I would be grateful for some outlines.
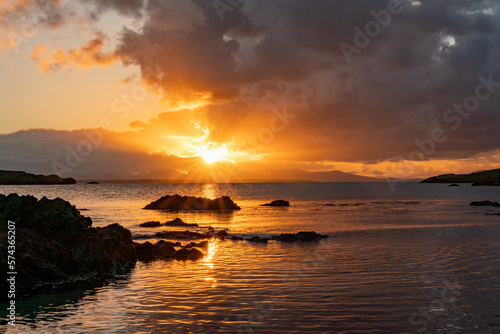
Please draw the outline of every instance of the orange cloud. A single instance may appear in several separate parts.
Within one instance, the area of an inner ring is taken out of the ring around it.
[[[116,63],[120,59],[112,52],[103,52],[104,43],[110,39],[105,34],[98,30],[94,30],[93,33],[96,37],[77,49],[71,49],[64,51],[60,49],[56,49],[51,52],[47,45],[39,45],[33,50],[31,59],[39,63],[40,69],[42,73],[56,72],[62,68],[81,67],[86,68],[98,66],[99,67],[103,67],[110,66]]]

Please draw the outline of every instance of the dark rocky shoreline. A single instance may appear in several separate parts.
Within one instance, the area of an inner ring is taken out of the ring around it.
[[[130,231],[117,224],[113,224],[102,228],[92,227],[92,219],[82,216],[75,206],[61,199],[49,200],[45,197],[39,200],[32,196],[19,196],[15,193],[8,196],[0,195],[0,219],[2,223],[0,229],[0,261],[3,268],[7,268],[7,221],[15,221],[15,268],[17,272],[16,283],[16,292],[21,295],[37,288],[67,282],[107,277],[124,273],[136,263],[136,256]],[[0,284],[1,291],[7,291],[7,283],[4,279]]]
[[[100,281],[130,272],[138,261],[171,260],[185,261],[190,260],[195,261],[204,257],[203,251],[208,250],[210,240],[214,239],[266,243],[270,240],[287,243],[294,242],[312,242],[328,237],[314,232],[300,232],[296,234],[284,234],[267,237],[253,236],[245,239],[222,230],[217,231],[209,227],[207,232],[203,233],[192,231],[161,231],[151,235],[146,235],[142,239],[162,239],[153,244],[148,241],[141,243],[134,242],[130,231],[118,224],[113,224],[103,227],[92,227],[92,219],[81,215],[79,210],[68,202],[59,198],[50,200],[45,197],[39,200],[32,196],[20,196],[16,194],[0,195],[0,219],[2,223],[0,230],[0,262],[4,269],[8,267],[8,235],[7,221],[15,222],[15,266],[18,274],[16,278],[16,295],[21,297],[42,289],[48,289],[73,283],[89,281]],[[201,199],[210,207],[239,208],[229,197],[222,197],[222,205],[220,199],[214,200]],[[178,219],[165,223],[165,226],[177,226],[203,228],[195,224],[187,224]],[[8,282],[4,279],[0,284],[1,291],[8,291]],[[157,222],[148,222],[145,226],[158,226]],[[183,245],[178,240],[191,241]],[[0,299],[7,298],[5,293]],[[176,241],[162,240],[169,239]]]
[[[76,180],[72,178],[62,178],[56,175],[48,175],[50,176],[32,174],[20,171],[10,171],[0,170],[0,185],[47,185],[70,184],[76,184]]]
[[[478,172],[467,174],[445,174],[432,177],[421,181],[421,183],[453,183],[457,184],[462,183],[470,183],[474,186],[500,186],[500,169],[491,170]]]

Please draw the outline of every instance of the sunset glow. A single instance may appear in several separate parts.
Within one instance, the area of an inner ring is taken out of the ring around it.
[[[387,3],[366,2],[366,8],[356,10],[348,21],[336,9],[346,4],[293,2],[284,13],[279,1],[268,8],[263,2],[235,8],[188,0],[158,6],[153,2],[92,1],[54,1],[48,10],[40,1],[0,1],[0,24],[6,33],[0,35],[0,50],[2,66],[0,101],[0,152],[5,150],[5,166],[9,168],[79,178],[109,177],[118,179],[155,172],[158,177],[178,177],[205,168],[206,175],[216,162],[238,163],[245,173],[244,178],[271,179],[281,175],[281,169],[295,170],[286,178],[339,181],[317,173],[339,171],[383,180],[387,178],[408,179],[423,178],[442,173],[465,173],[500,167],[500,148],[496,139],[500,128],[495,107],[500,100],[497,42],[496,29],[478,32],[466,30],[477,22],[489,22],[497,13],[496,7],[479,2],[463,11],[451,6],[445,7],[448,15],[465,26],[452,31],[441,21],[431,32],[421,28],[421,20],[434,10],[434,4],[409,0],[391,8],[390,23],[380,25],[380,36],[375,26],[387,10]],[[413,36],[412,45],[424,51],[408,49],[408,40],[399,31],[407,31]],[[51,13],[51,19],[29,14],[38,12]],[[278,20],[282,16],[298,20]]]
[[[197,156],[199,156],[203,158],[207,163],[211,163],[226,160],[228,155],[229,155],[229,152],[226,145],[225,144],[220,146],[219,147],[214,144],[207,144],[206,146],[198,147],[198,151]]]

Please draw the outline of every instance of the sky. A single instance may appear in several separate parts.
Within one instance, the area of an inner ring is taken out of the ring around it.
[[[379,178],[421,178],[444,173],[464,173],[500,167],[500,2],[485,0],[318,0],[314,1],[298,0],[0,0],[0,168],[83,178],[114,178],[127,176],[171,178],[221,169],[232,178],[243,170],[263,171],[251,175],[266,178],[266,171],[280,169],[315,171],[336,170]]]

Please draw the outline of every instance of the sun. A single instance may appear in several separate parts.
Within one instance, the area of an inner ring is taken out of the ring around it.
[[[202,157],[207,163],[211,163],[219,161],[226,160],[226,157],[230,154],[225,144],[219,146],[218,144],[210,143],[205,146],[198,147],[196,156]]]

